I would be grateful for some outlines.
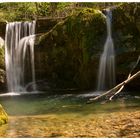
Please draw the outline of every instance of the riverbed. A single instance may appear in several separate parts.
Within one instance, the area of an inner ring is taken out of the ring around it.
[[[25,137],[23,138],[29,137],[33,138],[40,137],[80,137],[78,138],[85,137],[93,137],[97,138],[102,137],[140,137],[140,100],[139,96],[125,97],[121,97],[114,100],[110,102],[104,103],[106,102],[97,102],[90,104],[86,104],[90,94],[76,94],[69,94],[71,93],[63,95],[54,95],[40,94],[13,96],[8,96],[0,97],[0,101],[9,115],[9,119],[8,124],[4,125],[0,127],[0,137]]]

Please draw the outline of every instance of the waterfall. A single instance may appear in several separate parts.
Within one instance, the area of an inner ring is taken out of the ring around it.
[[[32,22],[18,22],[8,23],[6,27],[5,46],[5,57],[6,69],[6,73],[8,89],[9,92],[18,92],[25,91],[25,74],[26,74],[31,71],[32,78],[30,82],[35,82],[35,78],[34,59],[34,50],[35,30],[35,26],[36,22],[34,21]],[[30,70],[26,71],[25,72],[25,67],[27,70],[27,66],[26,63],[27,59],[30,66]],[[35,86],[34,85],[33,90],[35,90]]]
[[[113,87],[115,84],[115,56],[113,40],[112,39],[111,28],[112,12],[109,10],[107,10],[106,13],[107,13],[106,17],[107,29],[107,38],[105,43],[103,52],[100,58],[99,70],[98,81],[98,91],[106,90]]]

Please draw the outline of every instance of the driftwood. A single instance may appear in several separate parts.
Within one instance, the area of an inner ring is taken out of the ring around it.
[[[103,94],[98,96],[94,98],[91,98],[90,101],[96,100],[110,93],[114,93],[115,91],[120,89],[120,88],[128,83],[137,77],[140,76],[140,71],[137,72],[137,73],[133,75],[129,78],[124,81],[113,88]]]
[[[131,70],[127,78],[128,79],[131,77],[132,73],[137,66],[140,60],[140,56],[139,56],[136,63]],[[111,99],[116,95],[121,92],[124,87],[124,84],[114,95],[109,98],[109,100],[113,100]]]
[[[137,66],[140,60],[140,56],[139,56],[135,65],[134,66],[131,70],[126,80],[116,86],[103,94],[98,96],[94,98],[90,98],[88,102],[86,103],[91,103],[91,102],[99,99],[103,97],[104,96],[110,95],[111,93],[111,98],[110,96],[109,100],[113,100],[111,99],[116,95],[121,92],[125,85],[131,81],[139,76],[140,76],[140,71],[139,71],[136,73],[132,75],[132,73]]]

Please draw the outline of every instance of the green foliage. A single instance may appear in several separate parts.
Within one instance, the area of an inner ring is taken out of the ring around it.
[[[13,2],[9,3],[0,3],[0,14],[1,20],[12,21],[26,20],[33,19],[35,16],[36,11],[35,4],[33,3],[20,3]]]
[[[35,3],[36,7],[36,12],[37,16],[47,16],[48,15],[49,3],[45,2],[37,2]]]
[[[0,20],[12,21],[26,20],[30,20],[34,19],[38,17],[61,17],[68,16],[75,13],[81,9],[86,8],[88,8],[101,9],[109,6],[121,4],[119,3],[106,3],[88,2],[80,2],[82,3],[75,2],[71,3],[73,2],[10,2],[6,3],[0,3]]]

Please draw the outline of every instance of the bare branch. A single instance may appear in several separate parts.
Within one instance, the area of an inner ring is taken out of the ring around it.
[[[132,75],[132,73],[139,63],[140,61],[140,57],[139,55],[136,63],[131,70],[126,80],[116,86],[103,94],[98,96],[94,98],[89,99],[88,103],[90,103],[92,101],[98,100],[100,98],[109,94],[111,94],[111,98],[110,96],[109,100],[112,100],[113,97],[118,94],[123,90],[124,86],[125,85],[135,78],[139,76],[140,76],[140,72],[139,70],[136,74]]]
[[[128,83],[139,76],[140,76],[140,71],[139,71],[124,81],[113,88],[103,94],[98,96],[94,98],[89,99],[90,101],[94,101],[106,95],[111,94],[115,92],[117,92],[115,91],[120,89],[120,88]]]

